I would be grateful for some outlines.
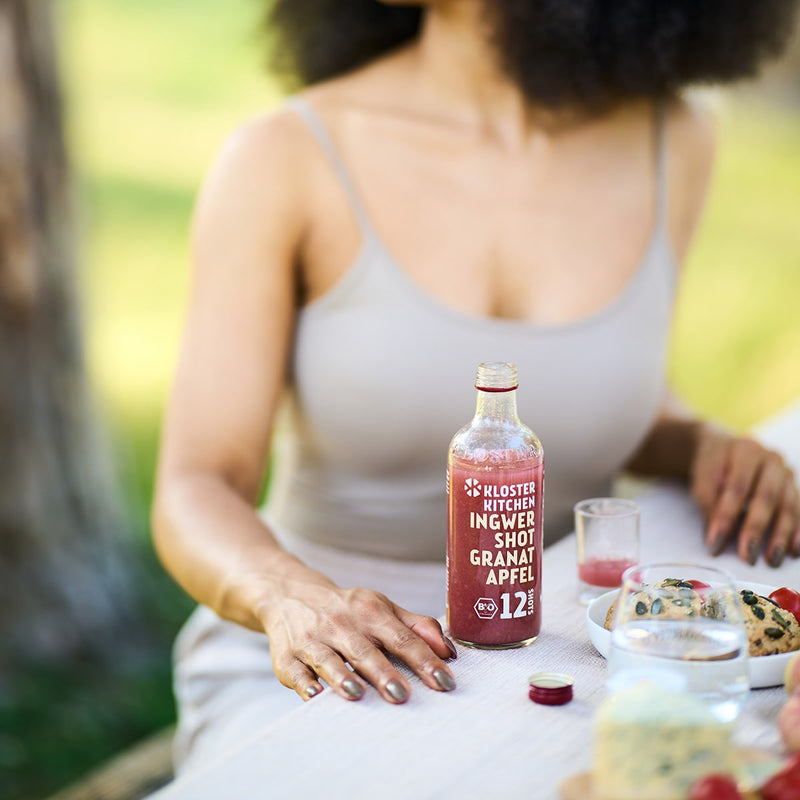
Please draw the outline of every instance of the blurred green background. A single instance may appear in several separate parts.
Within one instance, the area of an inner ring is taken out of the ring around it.
[[[80,244],[80,273],[87,353],[93,385],[110,431],[141,551],[153,574],[152,625],[159,630],[161,647],[114,679],[65,666],[31,676],[29,689],[0,713],[20,731],[26,745],[0,736],[0,763],[10,799],[39,797],[81,775],[91,766],[173,718],[169,676],[169,642],[191,605],[158,568],[150,548],[147,518],[160,416],[176,353],[188,278],[187,233],[194,193],[223,136],[245,117],[279,101],[280,92],[265,72],[263,46],[257,30],[263,4],[251,0],[60,0],[61,60],[67,104],[68,143],[77,179]],[[742,431],[800,397],[800,107],[757,91],[725,97],[720,106],[720,149],[711,200],[683,277],[671,363],[671,377],[680,396],[699,412]]]

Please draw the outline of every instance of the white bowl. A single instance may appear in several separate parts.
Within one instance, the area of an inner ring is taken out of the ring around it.
[[[789,660],[800,651],[793,651],[788,653],[775,655],[752,657],[748,659],[751,688],[763,688],[783,685],[784,671]],[[610,646],[610,632],[604,626],[605,620],[608,610],[618,594],[619,589],[614,589],[601,595],[591,602],[586,611],[586,623],[590,640],[600,654],[606,657]],[[738,589],[749,588],[757,594],[767,596],[778,587],[750,582],[737,582]]]

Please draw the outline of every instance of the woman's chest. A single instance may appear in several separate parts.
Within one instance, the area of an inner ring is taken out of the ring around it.
[[[656,263],[650,264],[615,306],[576,325],[537,328],[523,323],[472,317],[447,309],[379,260],[372,263],[369,250],[354,274],[321,301],[300,313],[292,365],[296,404],[306,443],[315,458],[360,473],[380,475],[424,471],[439,460],[454,432],[469,420],[474,410],[473,378],[479,361],[508,360],[518,365],[520,377],[520,414],[555,455],[556,463],[569,464],[576,474],[622,463],[651,423],[663,396],[665,358],[672,298],[666,272]]]
[[[629,165],[623,171],[593,158],[543,166],[534,161],[484,157],[433,160],[415,154],[371,161],[364,153],[353,170],[362,223],[354,211],[352,199],[331,185],[320,213],[316,214],[304,267],[307,299],[321,297],[347,273],[366,235],[375,237],[397,265],[415,285],[451,309],[475,315],[548,324],[571,322],[591,314],[610,303],[631,279],[647,250],[655,227],[654,190],[647,175]]]

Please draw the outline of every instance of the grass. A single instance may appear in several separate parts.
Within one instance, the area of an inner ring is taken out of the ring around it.
[[[0,794],[7,800],[40,797],[83,774],[93,764],[172,719],[168,647],[190,604],[158,568],[150,546],[147,520],[160,415],[176,355],[187,279],[186,236],[193,199],[204,171],[226,133],[244,118],[275,103],[280,95],[261,70],[262,57],[254,31],[261,6],[252,0],[61,0],[62,61],[68,105],[68,141],[76,172],[82,253],[80,273],[89,367],[102,411],[111,431],[153,600],[142,613],[154,631],[153,648],[146,655],[111,672],[89,664],[37,665],[20,676],[10,692],[0,692]],[[716,180],[704,221],[683,276],[670,362],[671,380],[689,405],[725,424],[744,430],[800,395],[800,111],[737,101],[723,109]]]
[[[0,737],[0,764],[2,795],[5,800],[19,800],[45,797],[55,789],[76,778],[93,765],[115,754],[150,732],[170,723],[174,717],[169,696],[170,664],[162,655],[137,664],[135,669],[111,669],[93,663],[37,664],[20,673],[14,683],[13,699],[0,705],[0,731],[10,731]]]

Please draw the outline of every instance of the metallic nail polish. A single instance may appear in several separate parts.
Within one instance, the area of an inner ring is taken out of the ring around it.
[[[385,688],[388,693],[396,702],[400,703],[406,701],[408,697],[408,693],[404,686],[397,681],[393,680],[386,684]]]
[[[724,534],[720,532],[716,536],[711,542],[709,546],[712,556],[718,556],[722,553],[726,546],[727,538]]]
[[[314,685],[310,685],[305,688],[304,692],[308,698],[313,698],[322,691],[321,687]]]
[[[785,553],[783,547],[779,547],[774,550],[770,556],[769,560],[771,566],[776,568],[780,566],[784,558]]]
[[[353,679],[348,678],[343,681],[341,685],[347,695],[353,699],[358,699],[362,697],[364,693],[364,689],[362,685]]]
[[[753,566],[757,561],[760,549],[760,543],[756,541],[751,541],[748,546],[747,550],[747,554],[748,562]]]
[[[457,650],[454,643],[447,637],[443,637],[444,642],[448,648],[451,654],[451,659],[457,659]]]
[[[456,684],[453,678],[448,673],[441,669],[436,669],[433,673],[434,680],[443,691],[451,691],[456,688]]]

